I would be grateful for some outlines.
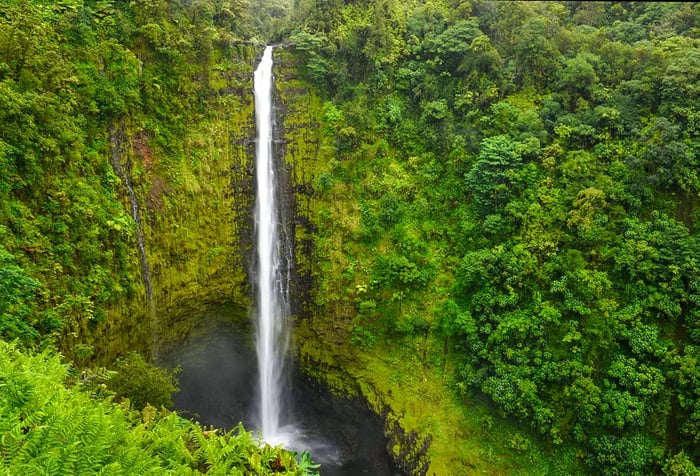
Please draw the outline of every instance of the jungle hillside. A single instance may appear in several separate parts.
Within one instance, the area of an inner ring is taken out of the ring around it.
[[[294,350],[306,372],[339,393],[363,396],[387,421],[387,434],[403,434],[390,450],[407,474],[506,474],[699,475],[700,468],[700,7],[690,2],[520,2],[437,0],[267,0],[0,0],[0,465],[7,474],[314,474],[313,456],[258,446],[242,427],[228,432],[205,428],[170,411],[178,371],[157,367],[157,352],[186,332],[185,316],[202,302],[233,304],[244,311],[250,302],[246,272],[251,198],[252,72],[265,44],[277,44],[277,86],[295,209],[296,260],[301,302],[296,308]]]

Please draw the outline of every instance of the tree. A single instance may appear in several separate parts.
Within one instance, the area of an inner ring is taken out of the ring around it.
[[[695,106],[700,98],[700,55],[699,49],[683,49],[673,61],[667,67],[661,83],[661,96],[663,100],[661,111],[673,116],[680,122],[689,135],[694,136],[700,133],[700,110]]]
[[[568,96],[569,110],[573,112],[576,110],[576,104],[579,99],[589,100],[591,96],[592,87],[598,80],[597,76],[593,67],[588,60],[587,56],[579,53],[576,57],[566,60],[564,66],[559,72],[559,76],[558,87],[564,91]]]
[[[501,135],[483,139],[481,146],[477,161],[465,177],[465,185],[467,190],[472,196],[474,205],[482,217],[492,214],[503,208],[515,195],[515,172],[521,167],[521,157],[516,145],[508,136]]]
[[[539,91],[546,88],[550,79],[555,77],[560,67],[560,54],[553,42],[550,39],[550,24],[544,17],[535,17],[526,19],[520,30],[514,45],[515,79],[518,84],[535,86]]]

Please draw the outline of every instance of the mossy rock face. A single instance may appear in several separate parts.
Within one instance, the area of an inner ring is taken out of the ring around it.
[[[297,79],[295,61],[288,51],[282,48],[274,50],[274,70],[275,74],[274,91],[275,112],[277,116],[276,141],[277,146],[275,150],[281,185],[281,200],[284,213],[285,228],[294,244],[294,265],[292,271],[292,314],[298,318],[308,317],[313,310],[311,306],[312,292],[314,285],[314,266],[313,257],[314,235],[317,231],[314,208],[317,202],[314,196],[313,182],[324,159],[320,154],[317,117],[321,109],[321,101],[305,84]]]
[[[295,329],[295,350],[302,369],[308,375],[327,385],[332,392],[341,397],[361,397],[372,411],[383,418],[386,435],[389,441],[387,450],[407,474],[427,474],[429,463],[426,456],[430,441],[414,431],[406,430],[385,396],[370,382],[359,375],[353,348],[349,346],[350,335],[344,327],[335,324],[332,308],[321,305],[317,295],[322,292],[318,287],[323,266],[319,261],[320,255],[315,248],[323,214],[331,197],[318,190],[317,180],[326,172],[333,157],[333,148],[328,144],[329,138],[321,133],[319,118],[323,113],[323,101],[298,77],[296,60],[289,50],[279,49],[275,51],[276,98],[281,127],[285,173],[289,182],[287,205],[291,207],[294,219],[287,224],[293,231],[296,264],[295,277],[297,302],[292,306],[297,325]]]
[[[124,136],[119,159],[130,181],[138,206],[141,230],[150,280],[150,293],[141,267],[139,245],[134,237],[131,243],[131,278],[135,289],[133,294],[110,309],[105,323],[93,329],[86,329],[80,340],[96,349],[94,361],[107,364],[128,350],[157,354],[160,348],[181,340],[190,333],[202,308],[209,305],[228,304],[244,310],[250,306],[248,275],[252,250],[254,193],[253,172],[255,129],[252,78],[258,47],[237,45],[222,57],[209,76],[210,83],[216,87],[215,95],[207,98],[206,113],[195,113],[183,135],[166,147],[143,116],[123,118],[118,124]],[[133,205],[123,179],[120,190],[123,207],[131,213]]]
[[[384,423],[384,433],[388,440],[387,449],[399,468],[407,474],[418,475],[428,474],[430,467],[429,451],[431,438],[416,431],[406,428],[402,421],[401,412],[395,408],[391,391],[387,393],[370,379],[362,377],[366,370],[361,362],[356,359],[351,348],[337,345],[332,346],[324,345],[322,337],[311,328],[309,319],[299,327],[295,335],[299,360],[303,371],[308,375],[324,383],[337,396],[345,398],[361,398],[372,411],[381,417]],[[314,320],[317,326],[319,321]]]

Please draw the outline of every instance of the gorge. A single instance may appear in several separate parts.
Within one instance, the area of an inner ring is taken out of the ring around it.
[[[203,312],[201,308],[188,318],[193,327],[182,340],[171,342],[168,354],[160,359],[161,364],[171,368],[178,367],[182,370],[178,375],[180,391],[174,395],[175,409],[193,417],[202,424],[227,429],[243,421],[246,429],[259,433],[265,442],[299,452],[308,451],[320,466],[321,474],[333,476],[353,476],[360,474],[391,476],[402,474],[390,457],[381,419],[367,408],[367,404],[358,398],[350,399],[335,395],[322,383],[305,376],[288,351],[290,339],[290,286],[299,284],[291,282],[295,264],[294,243],[288,241],[293,235],[288,228],[295,220],[296,199],[279,185],[290,185],[290,179],[285,177],[285,162],[281,126],[273,111],[285,110],[277,95],[273,75],[273,48],[268,46],[264,50],[254,73],[255,159],[254,204],[250,229],[254,237],[249,275],[252,291],[251,322],[241,320],[240,310],[217,305]],[[257,370],[252,364],[257,360]]]
[[[366,442],[396,463],[380,464],[388,474],[435,475],[509,474],[694,475],[700,464],[700,234],[700,108],[700,6],[690,2],[495,2],[487,0],[133,0],[7,0],[0,7],[0,467],[5,473],[126,474],[326,474],[321,450],[291,452],[260,443],[258,433],[281,434],[293,413],[296,431],[306,431],[307,404],[323,414],[336,412],[341,420],[320,425],[342,430],[328,441]],[[265,289],[283,288],[291,332],[285,343],[291,390],[262,392],[279,379],[256,370],[256,333],[273,336],[251,318],[273,300],[262,297],[261,268],[275,268],[271,256],[257,256],[262,228],[274,222],[284,243],[279,277],[268,277]],[[274,44],[274,81],[269,102],[275,118],[267,140],[258,140],[254,78],[267,44]],[[277,218],[254,218],[258,183],[255,156],[268,143],[275,163]],[[261,411],[254,402],[259,394],[289,394],[294,412]],[[240,392],[240,407],[225,394]],[[358,458],[346,461],[359,473]]]

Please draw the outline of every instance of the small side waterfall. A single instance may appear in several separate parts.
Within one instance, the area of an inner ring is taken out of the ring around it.
[[[257,300],[256,343],[259,377],[259,422],[263,439],[274,444],[289,443],[289,436],[282,427],[284,364],[289,337],[286,323],[289,313],[288,290],[289,286],[288,265],[285,261],[284,244],[280,237],[280,231],[273,150],[272,71],[272,47],[268,46],[254,75],[255,105],[257,130],[256,167],[257,192],[255,212],[255,219],[257,238]]]
[[[157,336],[155,320],[155,303],[153,295],[153,290],[150,267],[149,266],[138,201],[134,191],[131,176],[131,164],[129,161],[125,166],[122,162],[122,152],[123,144],[126,143],[126,135],[122,127],[116,128],[114,124],[110,122],[109,129],[110,153],[110,162],[115,173],[121,180],[126,188],[131,210],[131,215],[136,225],[136,236],[141,272],[145,290],[151,325],[151,332],[153,352],[157,350]]]

